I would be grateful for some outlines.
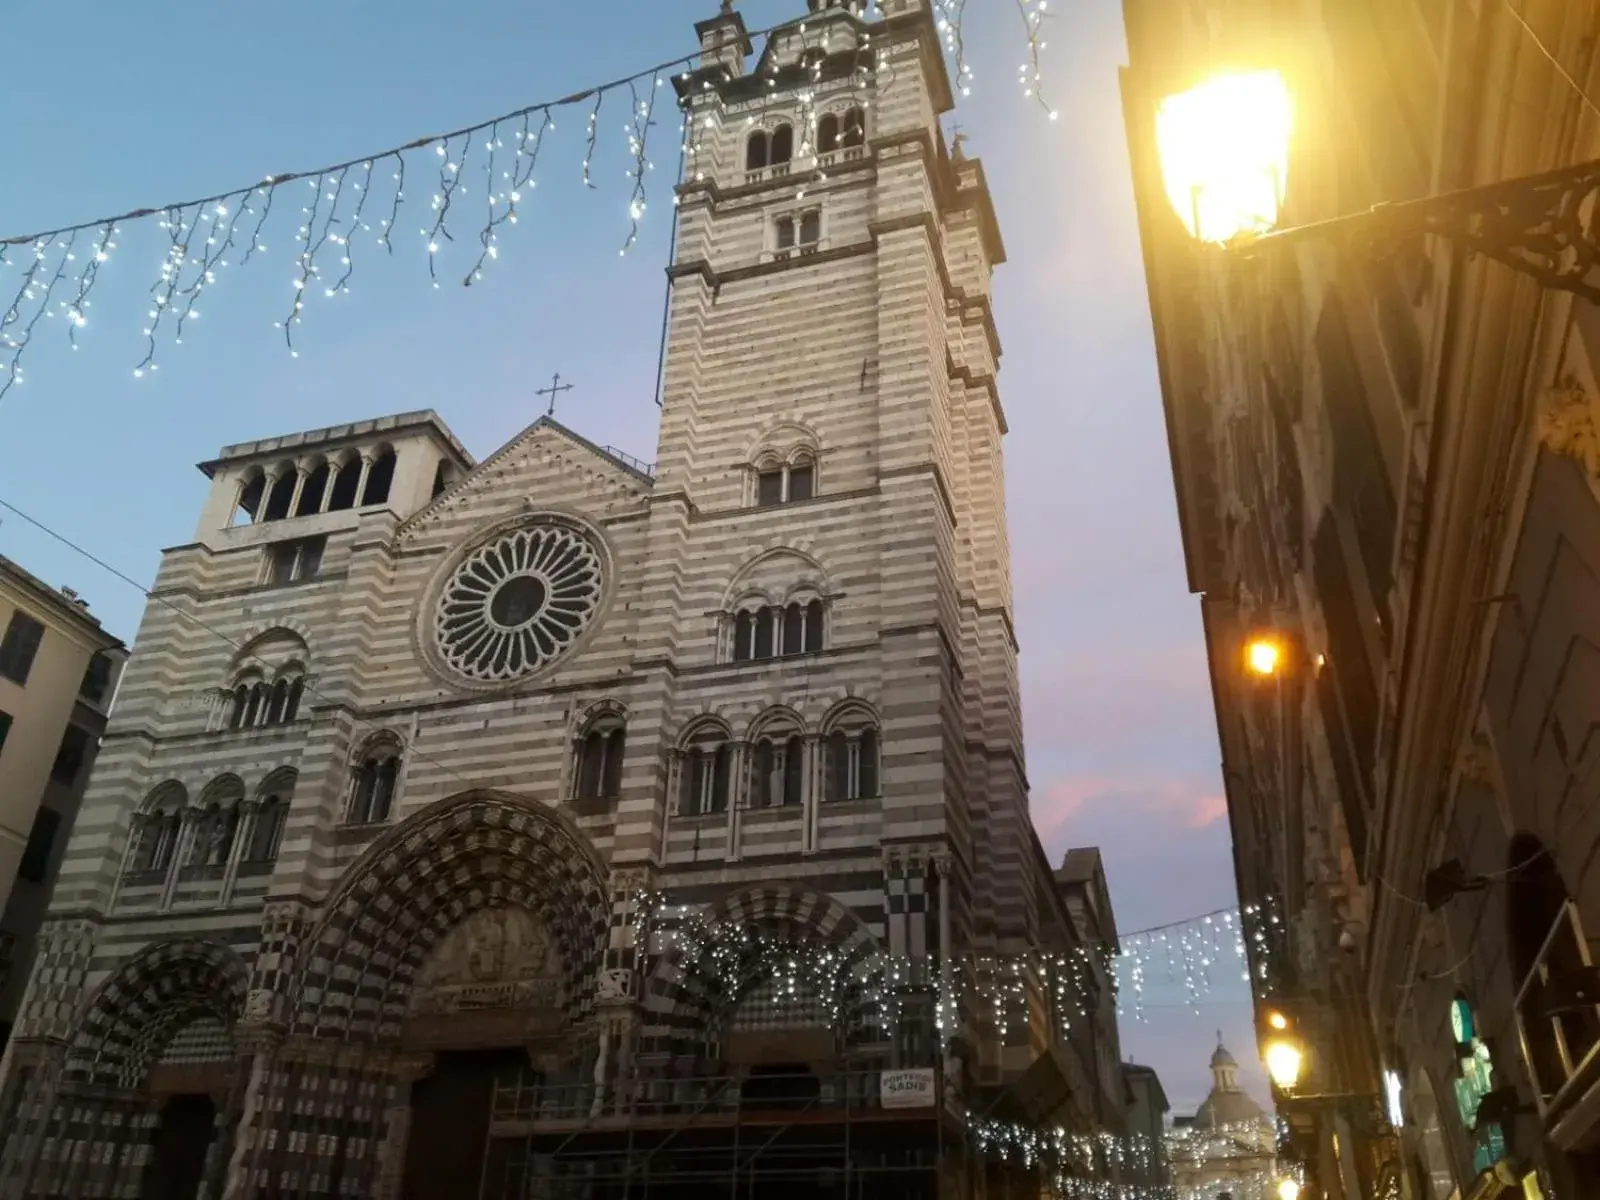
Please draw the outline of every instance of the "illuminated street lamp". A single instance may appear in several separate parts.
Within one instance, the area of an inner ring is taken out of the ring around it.
[[[1291,1177],[1284,1177],[1276,1184],[1276,1194],[1280,1200],[1298,1200],[1302,1190],[1301,1182]]]
[[[1246,647],[1245,658],[1248,669],[1255,675],[1266,677],[1274,676],[1278,671],[1282,660],[1282,648],[1278,641],[1269,637],[1258,637],[1251,640]]]
[[[1287,174],[1292,108],[1287,87],[1278,71],[1261,71],[1217,76],[1162,102],[1157,109],[1156,133],[1168,197],[1192,237],[1222,244],[1269,231],[1277,225]]]
[[[1297,1041],[1289,1036],[1275,1038],[1268,1042],[1263,1052],[1263,1060],[1271,1080],[1279,1089],[1287,1092],[1293,1090],[1298,1082],[1303,1060],[1303,1051]]]
[[[1380,204],[1367,211],[1287,229],[1278,228],[1285,193],[1293,129],[1293,102],[1287,82],[1276,69],[1221,73],[1158,103],[1155,122],[1156,141],[1166,194],[1191,237],[1249,255],[1288,243],[1312,240],[1347,240],[1369,244],[1430,234],[1442,236],[1554,288],[1600,303],[1600,159],[1544,173],[1392,204]]]

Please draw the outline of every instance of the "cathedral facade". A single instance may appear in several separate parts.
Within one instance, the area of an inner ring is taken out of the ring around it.
[[[212,484],[192,543],[167,551],[64,867],[0,1083],[0,1193],[9,1196],[672,1196],[771,1170],[759,1194],[934,1196],[950,1185],[967,1104],[1028,1078],[1014,1103],[1056,1121],[1092,1111],[1093,1074],[1030,976],[979,1004],[974,963],[1080,951],[1029,819],[1013,631],[990,274],[1005,257],[980,163],[946,147],[937,122],[953,103],[933,19],[923,0],[887,0],[871,22],[858,4],[810,2],[811,13],[770,35],[759,58],[735,12],[701,22],[702,64],[675,81],[691,138],[675,250],[658,462],[643,465],[543,418],[480,463],[427,411],[230,446],[202,467]],[[846,1148],[827,1165],[782,1122],[738,1133],[738,1119],[798,1112]]]

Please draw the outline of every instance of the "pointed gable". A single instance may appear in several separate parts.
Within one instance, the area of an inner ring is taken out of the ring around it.
[[[528,508],[545,508],[576,512],[598,521],[639,510],[653,487],[652,467],[592,443],[546,415],[535,421],[401,526],[397,534],[401,546],[409,548],[450,542],[487,520]]]

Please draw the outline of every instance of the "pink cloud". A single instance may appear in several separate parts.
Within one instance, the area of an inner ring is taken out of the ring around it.
[[[1226,796],[1216,790],[1215,781],[1185,776],[1151,773],[1079,774],[1056,777],[1032,792],[1033,821],[1046,845],[1053,845],[1063,833],[1070,835],[1069,825],[1093,810],[1108,809],[1140,825],[1144,837],[1158,838],[1204,829],[1227,816]]]
[[[1228,810],[1226,796],[1222,794],[1202,796],[1191,816],[1189,824],[1191,829],[1205,828],[1215,822],[1226,818]]]

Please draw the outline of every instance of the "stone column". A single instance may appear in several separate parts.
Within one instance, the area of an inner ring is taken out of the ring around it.
[[[731,742],[730,774],[727,799],[725,861],[738,861],[740,855],[741,813],[747,802],[749,792],[748,781],[750,748],[748,743],[741,741]]]
[[[170,908],[174,898],[177,885],[185,863],[192,852],[202,814],[200,809],[190,806],[182,810],[180,827],[169,862],[159,904],[160,910],[164,911]]]
[[[823,769],[821,736],[816,734],[807,734],[804,739],[804,764],[802,790],[803,801],[802,826],[802,853],[816,853],[818,842],[819,806]]]
[[[328,511],[339,469],[330,459],[327,461],[328,471],[317,511],[321,513]]]
[[[273,493],[284,482],[285,476],[277,475],[267,472],[264,476],[264,482],[260,501],[253,523],[264,523],[266,519],[267,508]]]
[[[393,1080],[390,1102],[384,1112],[381,1142],[377,1152],[376,1173],[372,1200],[400,1200],[411,1119],[411,1102],[413,1085],[433,1072],[436,1057],[431,1054],[404,1054],[396,1056],[390,1068]]]
[[[297,466],[295,470],[295,482],[291,494],[287,515],[292,518],[296,513],[309,475],[303,466]]]
[[[597,1049],[593,1074],[593,1092],[590,1110],[591,1116],[599,1116],[604,1112],[607,1093],[609,1058],[612,1032],[608,1022],[603,1017],[597,1024]]]
[[[239,865],[254,836],[256,819],[262,803],[260,797],[247,797],[238,802],[241,814],[226,864],[219,894],[219,906],[225,907],[230,903],[237,878]]]
[[[358,508],[363,507],[365,493],[371,467],[374,460],[370,453],[362,452],[360,456],[361,464],[353,507]]]

